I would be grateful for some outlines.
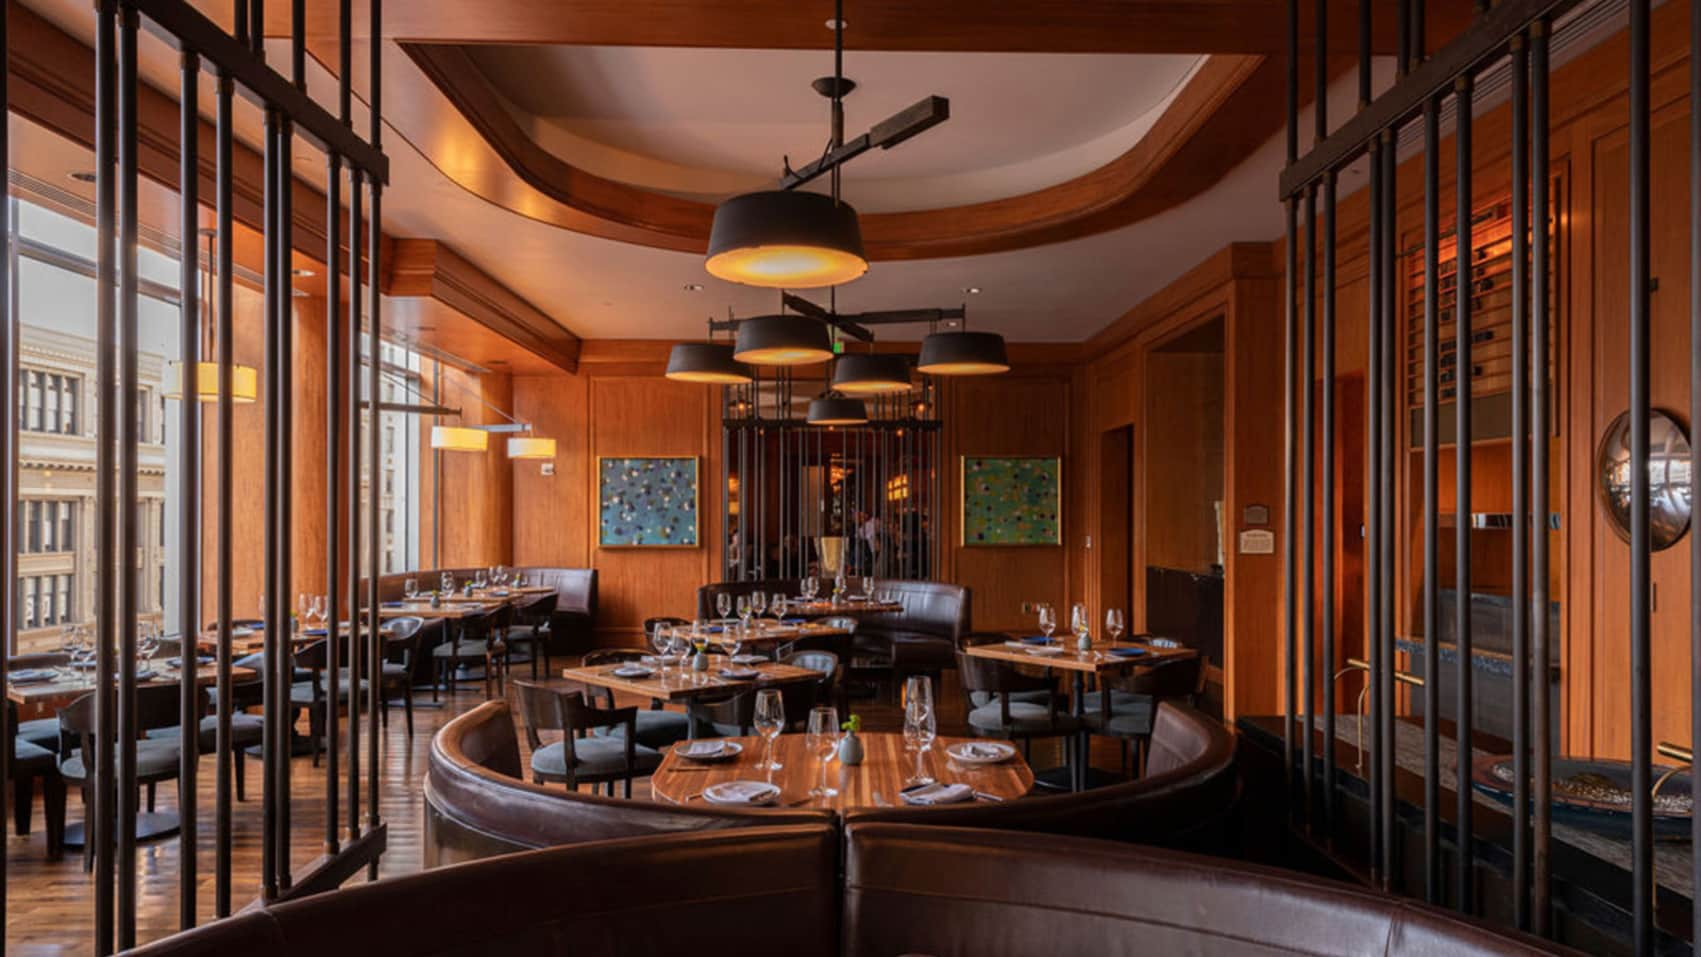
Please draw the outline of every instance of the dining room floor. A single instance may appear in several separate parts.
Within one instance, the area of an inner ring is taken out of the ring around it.
[[[43,810],[38,793],[32,813],[32,834],[18,837],[7,828],[6,929],[8,949],[15,955],[85,954],[91,950],[93,881],[82,869],[80,852],[68,852],[61,861],[46,860]],[[421,791],[432,734],[452,717],[474,707],[487,698],[482,682],[465,683],[438,708],[429,707],[429,692],[416,697],[416,732],[408,737],[400,709],[392,709],[387,729],[381,735],[380,809],[388,827],[388,845],[380,863],[380,878],[420,870],[423,860]],[[177,931],[179,843],[175,837],[141,845],[138,851],[137,941],[147,942]],[[325,830],[325,767],[314,768],[306,756],[293,760],[291,774],[291,857],[298,871],[321,854]],[[248,801],[235,804],[233,823],[233,899],[238,910],[258,895],[261,857],[259,789],[262,769],[257,759],[248,758]],[[198,911],[202,922],[213,918],[213,826],[211,813],[201,814],[198,830]],[[862,716],[865,731],[902,730],[902,712],[888,691],[882,696],[851,699],[851,711]],[[940,695],[940,735],[967,735],[963,694],[954,673],[948,671]],[[1115,741],[1094,739],[1094,764],[1105,769],[1119,769],[1122,760]],[[1032,764],[1039,768],[1061,763],[1061,749],[1052,742],[1035,742]],[[205,761],[199,780],[199,808],[210,809],[215,801],[210,763]],[[175,810],[175,789],[169,782],[159,789],[160,810]],[[67,811],[68,823],[82,820],[81,800],[73,789]],[[634,800],[650,799],[647,779],[634,783]],[[529,667],[517,663],[514,676],[526,681]],[[574,660],[555,658],[556,671]],[[559,677],[544,683],[565,685]]]

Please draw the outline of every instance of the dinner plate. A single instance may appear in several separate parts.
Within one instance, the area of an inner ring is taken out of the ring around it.
[[[9,673],[8,677],[10,681],[21,684],[46,682],[51,681],[57,676],[53,669],[20,669]]]
[[[738,780],[711,785],[703,789],[702,796],[707,803],[726,806],[762,806],[772,804],[777,800],[781,792],[779,787],[768,782],[747,780]]]
[[[996,764],[1007,760],[1015,755],[1015,750],[1011,745],[1000,742],[960,742],[946,748],[946,753],[953,759],[962,763],[971,765]]]
[[[719,672],[719,676],[731,680],[751,680],[761,677],[761,672],[755,668],[722,668]]]
[[[645,678],[653,676],[655,670],[639,665],[623,665],[612,670],[610,674],[615,677],[626,678]]]
[[[767,659],[761,655],[751,654],[742,654],[731,657],[732,663],[736,665],[753,665],[765,662]]]
[[[674,746],[674,752],[683,759],[698,763],[718,763],[735,759],[744,749],[739,742],[727,740],[704,740],[691,742],[682,742]],[[719,749],[707,750],[710,746],[717,745]],[[698,753],[694,753],[694,749],[705,749]]]

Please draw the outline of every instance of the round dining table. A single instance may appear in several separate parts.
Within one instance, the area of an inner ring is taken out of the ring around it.
[[[702,795],[706,787],[732,781],[766,781],[779,787],[779,797],[766,808],[826,808],[842,813],[848,809],[905,806],[904,789],[913,786],[918,761],[900,733],[860,733],[865,753],[861,764],[846,767],[834,757],[827,759],[826,783],[838,793],[830,797],[812,796],[810,792],[821,784],[823,759],[810,750],[806,734],[784,734],[774,740],[774,756],[781,766],[777,771],[762,767],[765,741],[760,737],[726,738],[742,749],[736,757],[709,762],[688,759],[670,749],[650,780],[654,799],[662,803],[707,805]],[[993,764],[967,764],[948,756],[946,749],[958,743],[990,744],[990,740],[938,737],[920,758],[925,774],[943,784],[965,783],[972,789],[971,801],[986,803],[1022,798],[1034,788],[1034,776],[1018,747],[1012,745],[1009,758]]]

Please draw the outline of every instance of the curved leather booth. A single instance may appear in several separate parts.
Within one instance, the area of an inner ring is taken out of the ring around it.
[[[525,575],[529,583],[549,586],[555,589],[555,604],[550,616],[548,647],[551,654],[578,654],[591,649],[598,604],[597,573],[595,569],[542,566],[515,568]],[[380,576],[378,582],[380,601],[394,601],[403,598],[405,581],[413,577],[421,588],[435,588],[444,572],[452,573],[459,583],[484,570],[470,567],[425,569]],[[428,633],[422,640],[422,647],[429,649],[445,640],[440,623],[427,622]]]
[[[901,807],[856,810],[847,815],[847,824],[894,822],[1026,831],[1100,838],[1165,847],[1201,850],[1215,848],[1238,792],[1234,738],[1219,721],[1186,706],[1163,702],[1156,713],[1145,775],[1135,780],[1075,793],[1033,796],[1005,803],[972,803],[932,807]]]
[[[623,800],[567,790],[563,785],[541,785],[525,781],[512,713],[506,701],[490,701],[448,722],[433,739],[425,785],[425,854],[427,867],[529,849],[635,836],[781,824],[825,823],[834,819],[830,810],[777,810],[718,808],[707,806],[674,807],[648,802]]]
[[[242,954],[246,957],[301,957],[377,953],[395,956],[708,954],[981,957],[1041,954],[1101,955],[1185,953],[1383,957],[1569,954],[1553,944],[1507,933],[1419,904],[1275,871],[1109,842],[995,831],[882,824],[853,826],[845,839],[842,881],[837,829],[825,823],[616,840],[529,852],[391,879],[241,913],[135,951],[154,957]]]

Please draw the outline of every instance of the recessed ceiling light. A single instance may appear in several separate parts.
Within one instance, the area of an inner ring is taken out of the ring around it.
[[[982,292],[981,288],[977,286],[966,286],[968,287],[963,287],[962,292],[970,295],[977,295]]]
[[[292,271],[292,275],[299,277],[310,277],[316,274],[313,270],[304,268],[294,268]]]
[[[704,286],[699,283],[688,283],[683,286],[684,290],[688,292],[699,292],[703,290]]]
[[[829,30],[835,30],[841,28],[848,28],[848,21],[841,21],[837,19],[830,18],[824,22],[824,27]]]
[[[96,180],[96,173],[92,171],[72,171],[68,175],[71,180],[81,183],[94,183]]]
[[[307,291],[296,288],[292,288],[292,296],[296,298],[307,298],[311,295]]]

